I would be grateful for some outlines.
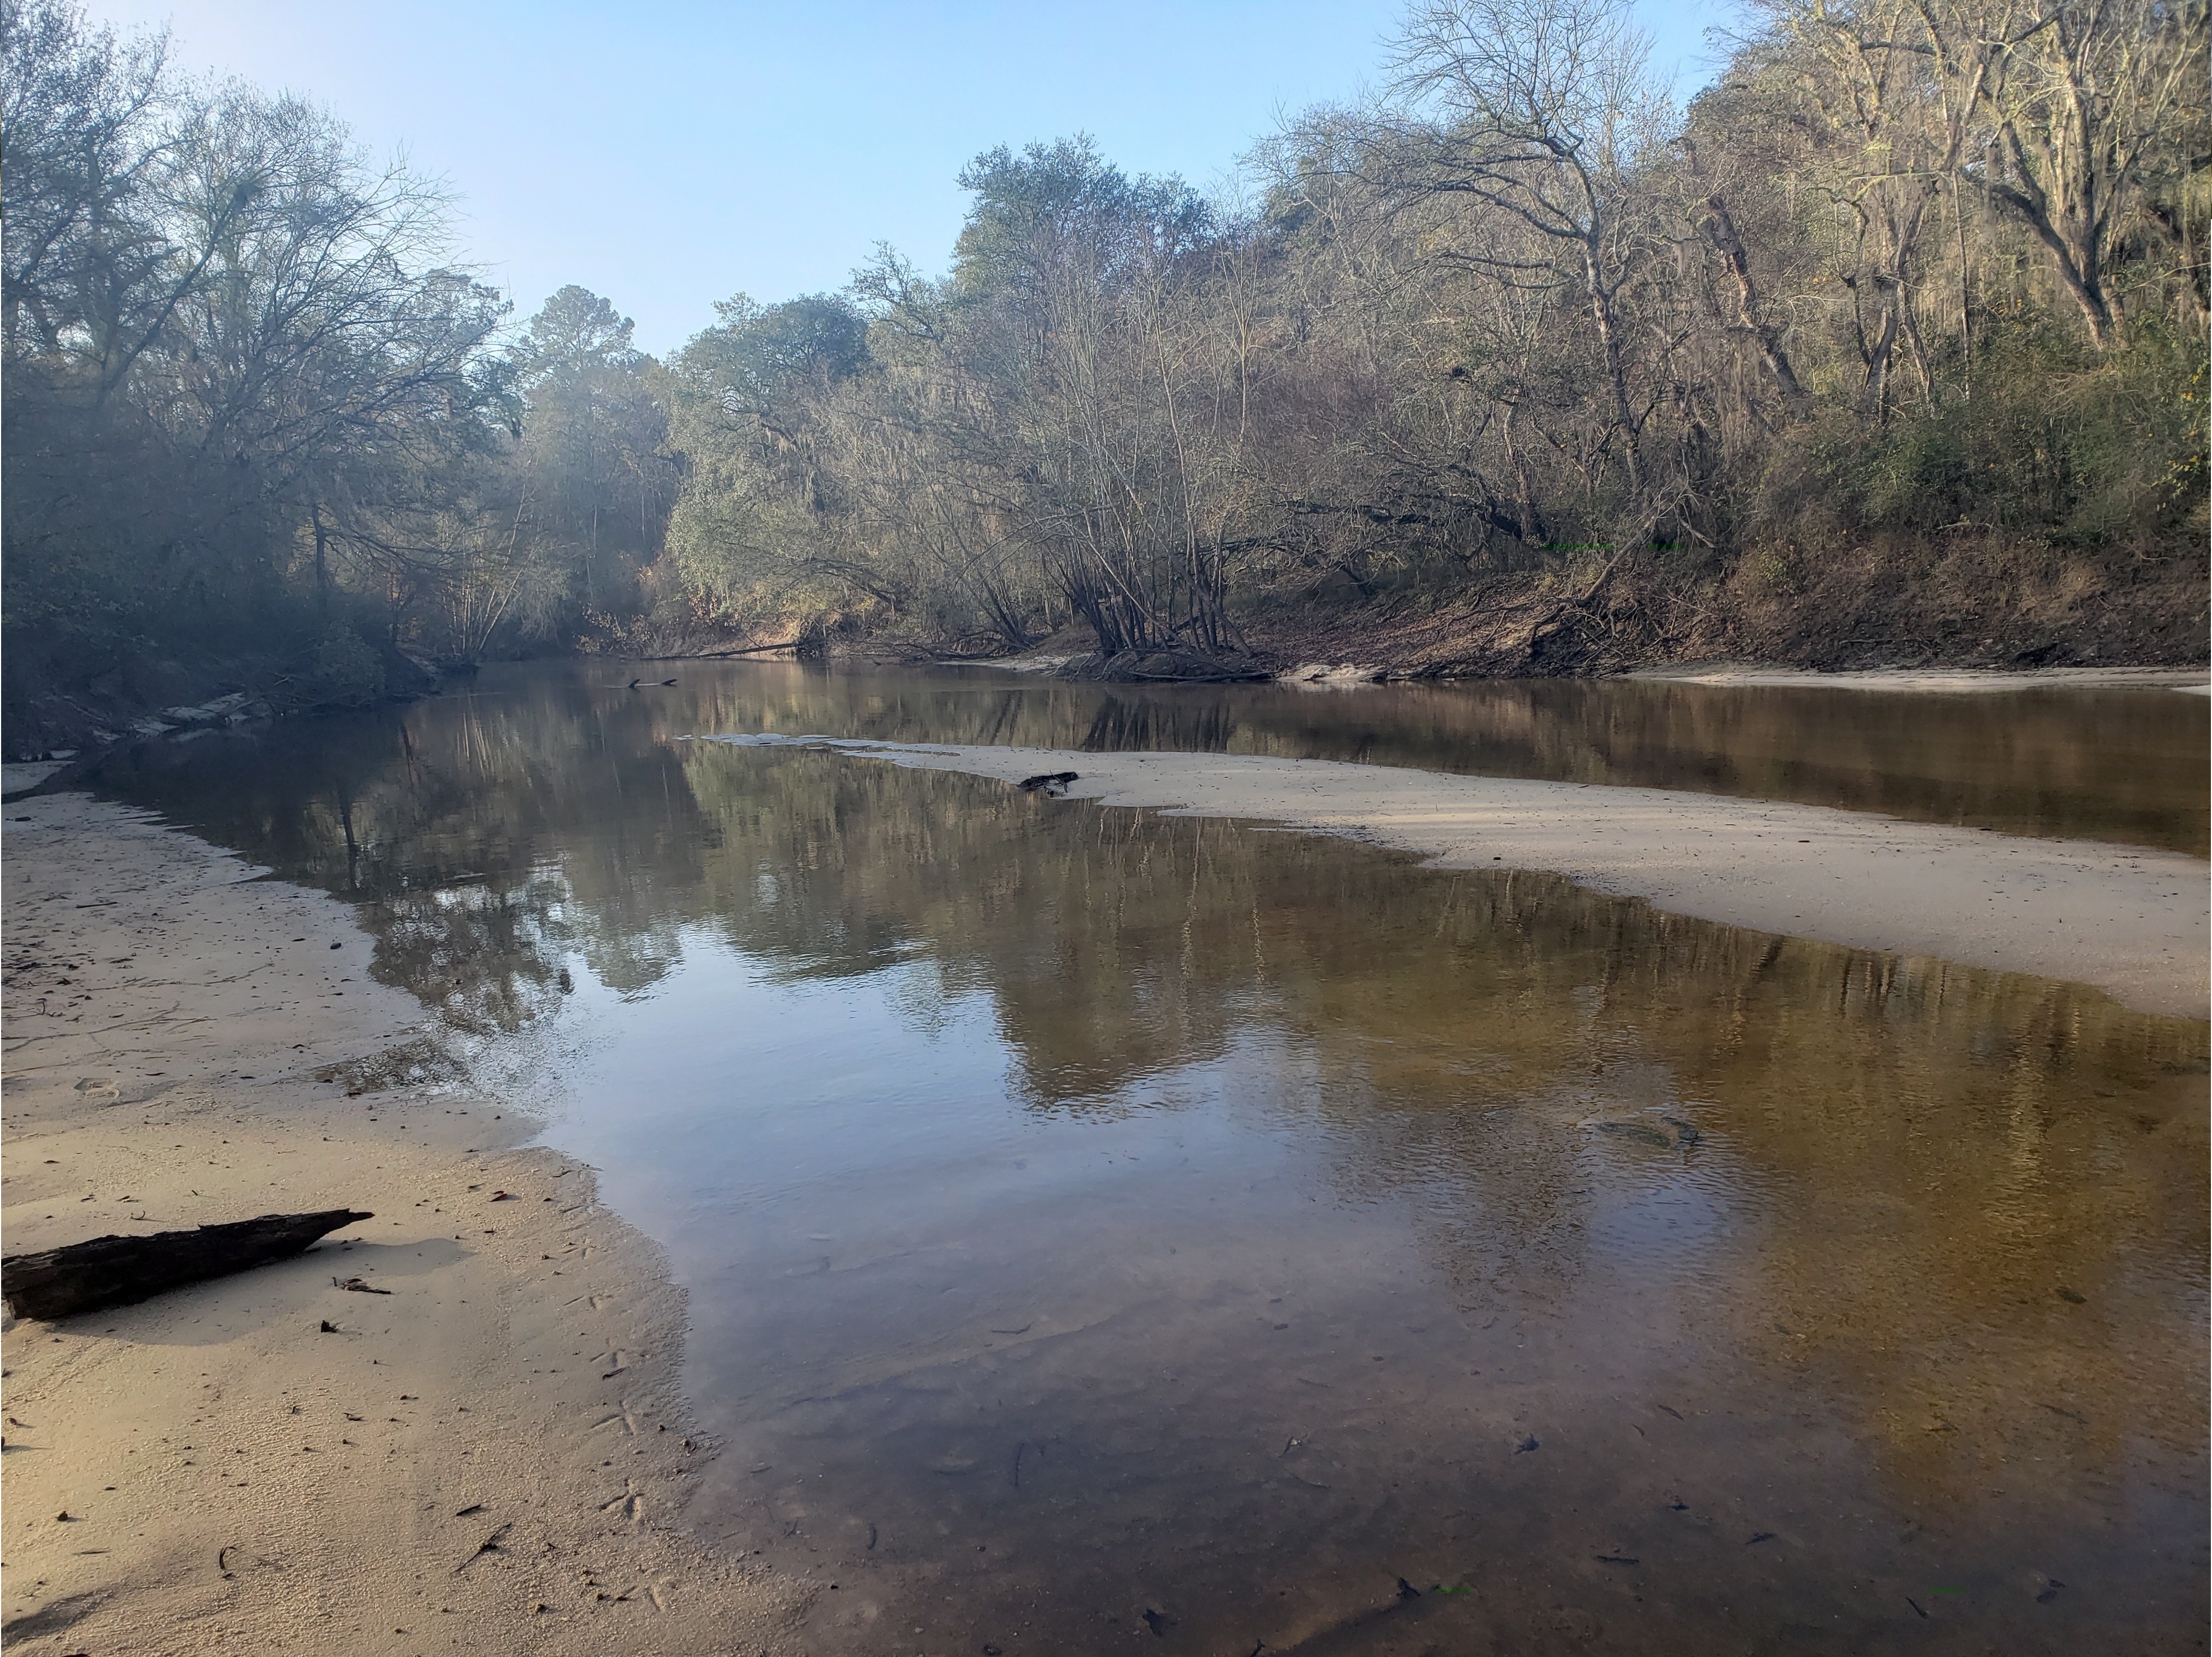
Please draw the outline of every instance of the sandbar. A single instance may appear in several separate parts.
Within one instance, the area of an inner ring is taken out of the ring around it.
[[[0,1208],[9,1253],[259,1215],[349,1206],[374,1213],[294,1260],[58,1323],[13,1320],[6,1331],[6,1643],[16,1652],[656,1653],[783,1650],[814,1588],[702,1544],[681,1517],[696,1470],[715,1450],[687,1419],[675,1385],[685,1308],[657,1247],[598,1204],[590,1168],[528,1141],[538,1122],[459,1075],[420,1002],[370,978],[371,941],[337,899],[270,880],[236,858],[126,808],[62,793],[16,804],[6,825],[5,1181]]]
[[[887,744],[842,739],[775,736],[715,737],[742,745],[817,744],[907,767],[963,772],[1012,782],[1044,773],[1076,772],[1066,795],[1113,805],[1251,820],[1350,837],[1419,854],[1442,866],[1549,870],[1598,892],[1645,899],[1668,911],[1766,932],[2087,984],[2142,1012],[2203,1018],[2208,1008],[2208,865],[2186,855],[2083,840],[2039,839],[1803,804],[1640,788],[1454,774],[1328,761],[1205,753],[1096,752],[982,745]]]
[[[1622,676],[1632,679],[1733,687],[1815,688],[1881,692],[1966,694],[2048,689],[2167,689],[2203,695],[2211,687],[2204,667],[2067,667],[2014,670],[1971,668],[1877,668],[1832,671],[1735,664],[1691,664],[1637,670]]]

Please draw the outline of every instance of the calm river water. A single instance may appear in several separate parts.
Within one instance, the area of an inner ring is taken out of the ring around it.
[[[2185,1652],[2206,1644],[2206,1025],[2133,1014],[2080,986],[1922,963],[1669,917],[1531,872],[1437,871],[1353,844],[1027,797],[997,784],[814,753],[678,740],[760,729],[903,739],[1254,751],[1788,798],[1996,828],[2206,850],[2207,703],[2169,691],[1924,696],[1621,683],[1144,691],[965,677],[678,665],[673,689],[625,690],[626,668],[585,664],[492,671],[465,692],[385,713],[168,745],[110,762],[99,786],[362,906],[381,976],[422,996],[489,1078],[545,1104],[547,1141],[599,1167],[606,1200],[664,1244],[691,1298],[685,1384],[720,1450],[690,1516],[704,1531],[825,1584],[807,1649],[838,1653]]]

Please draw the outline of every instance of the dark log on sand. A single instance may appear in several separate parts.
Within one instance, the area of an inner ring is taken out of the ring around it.
[[[295,1256],[329,1231],[374,1217],[368,1213],[341,1209],[306,1214],[278,1215],[140,1236],[108,1235],[45,1252],[0,1259],[0,1290],[11,1313],[21,1317],[50,1320],[142,1301],[168,1290]]]

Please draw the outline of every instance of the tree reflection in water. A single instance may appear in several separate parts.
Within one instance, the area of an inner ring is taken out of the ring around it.
[[[724,673],[660,699],[562,670],[388,717],[191,747],[106,780],[276,867],[361,901],[384,976],[484,1039],[546,1023],[565,969],[584,983],[594,1048],[555,1138],[591,1153],[624,1210],[664,1238],[692,1292],[691,1390],[726,1443],[694,1517],[941,1641],[1090,1650],[1158,1609],[1179,1649],[1283,1648],[1337,1628],[1347,1650],[1498,1636],[1517,1649],[1682,1650],[1691,1639],[2020,1650],[2185,1645],[2203,1626],[2205,1026],[2132,1014],[2081,988],[1739,932],[1522,872],[1442,872],[1342,842],[1040,799],[981,780],[809,753],[668,740],[696,731],[769,728],[903,737],[1388,750],[1493,745],[1649,782],[1692,704],[1636,692],[1604,719],[1559,713],[1603,686],[1468,695],[1449,721],[1301,737],[1288,721],[1312,700],[1134,697],[1091,688]],[[2039,759],[1921,767],[1924,814],[1971,820],[2092,786],[2107,764],[2093,717]],[[1360,1625],[1397,1580],[1476,1587]],[[866,1621],[820,1627],[821,1649],[877,1650]],[[2112,810],[2197,834],[2146,792]],[[1832,741],[1822,763],[1879,796],[1896,773],[1850,769]]]

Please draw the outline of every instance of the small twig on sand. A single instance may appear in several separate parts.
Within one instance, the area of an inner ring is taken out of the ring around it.
[[[511,1522],[502,1525],[483,1541],[471,1555],[455,1568],[455,1574],[459,1574],[486,1553],[501,1551],[500,1540],[511,1527]]]

